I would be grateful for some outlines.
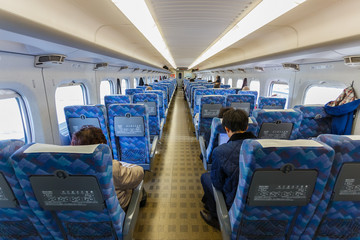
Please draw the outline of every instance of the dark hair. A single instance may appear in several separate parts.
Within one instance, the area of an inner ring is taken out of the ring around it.
[[[230,107],[222,107],[219,112],[218,114],[218,118],[223,118],[223,115],[228,111],[235,108]]]
[[[107,144],[107,141],[101,129],[93,126],[83,126],[80,130],[74,133],[73,134],[72,138],[71,145],[83,145],[102,144]]]
[[[216,78],[215,82],[216,82],[220,83],[221,81],[221,79],[219,75],[217,75]]]
[[[232,131],[232,132],[241,131],[246,131],[248,126],[248,118],[246,112],[240,109],[230,109],[224,113],[222,121],[222,125],[224,128],[226,127]]]

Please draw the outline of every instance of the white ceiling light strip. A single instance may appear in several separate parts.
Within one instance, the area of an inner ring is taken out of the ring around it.
[[[264,0],[260,3],[250,12],[243,18],[228,32],[213,45],[209,48],[188,67],[190,69],[221,51],[238,41],[260,28],[277,18],[294,8],[306,1],[307,0]]]
[[[119,9],[135,26],[149,41],[160,53],[172,66],[174,68],[176,68],[176,64],[164,40],[161,35],[159,30],[146,4],[144,0],[111,0]]]

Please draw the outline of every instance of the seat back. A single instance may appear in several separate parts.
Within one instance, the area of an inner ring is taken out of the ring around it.
[[[211,128],[212,118],[217,117],[219,112],[222,107],[226,107],[225,106],[226,99],[225,96],[213,95],[208,95],[202,97],[200,102],[199,117],[198,136],[203,135],[207,129]]]
[[[157,94],[153,93],[142,93],[140,94],[135,94],[133,97],[133,103],[136,104],[145,104],[146,108],[146,112],[148,116],[149,125],[149,129],[150,135],[159,135],[160,133],[160,118],[159,103],[159,99]]]
[[[258,124],[258,135],[257,133],[258,138],[275,139],[291,139],[289,140],[297,139],[299,133],[299,129],[302,119],[302,114],[299,110],[295,109],[279,109],[281,110],[273,109],[255,109],[253,112],[253,116],[256,120]]]
[[[223,84],[219,86],[221,87],[219,88],[222,88],[226,89],[231,88],[231,85]]]
[[[150,137],[148,123],[148,117],[145,105],[141,104],[113,104],[108,107],[109,124],[111,143],[114,156],[116,160],[137,164],[143,166],[149,166],[150,162]]]
[[[298,105],[293,108],[301,111],[303,115],[303,118],[300,126],[298,138],[308,139],[306,138],[316,137],[321,134],[330,134],[331,132],[332,117],[325,112],[324,105]]]
[[[165,87],[163,86],[158,85],[154,85],[152,88],[154,89],[152,90],[159,90],[163,91],[164,97],[164,105],[167,110],[169,106],[169,102],[167,96],[167,91]]]
[[[125,89],[125,95],[126,95],[130,96],[131,101],[132,101],[134,93],[135,94],[140,93],[144,93],[145,91],[144,89],[140,88],[135,88],[131,89]]]
[[[12,157],[15,172],[31,208],[38,218],[44,223],[55,239],[122,239],[125,213],[120,206],[113,183],[112,174],[112,157],[110,149],[107,145],[61,146],[42,144],[30,144],[16,152]]]
[[[319,203],[329,176],[334,155],[334,151],[328,146],[312,140],[261,140],[244,140],[241,148],[239,162],[239,181],[235,198],[229,212],[232,234],[232,239],[311,239],[311,237],[305,238],[300,237]]]
[[[201,86],[196,86],[191,88],[191,93],[190,98],[191,104],[191,108],[194,108],[195,104],[195,91],[199,89],[206,89],[205,87],[200,85]]]
[[[110,147],[110,140],[108,132],[107,123],[106,110],[104,105],[74,105],[72,106],[68,106],[64,108],[66,120],[70,138],[72,138],[73,133],[77,132],[84,126],[92,126],[100,128],[105,136],[107,141]]]
[[[153,93],[158,95],[159,103],[160,118],[166,118],[165,114],[164,97],[164,92],[160,90],[148,90],[144,92],[147,93]]]
[[[286,102],[286,98],[267,97],[266,97],[259,96],[259,101],[258,108],[261,109],[284,109],[285,107]]]
[[[0,208],[0,239],[52,239],[52,235],[50,233],[32,211],[26,199],[23,191],[16,176],[10,160],[10,156],[24,145],[24,142],[20,140],[2,140],[0,143],[0,185],[1,189]]]
[[[146,90],[146,88],[149,86],[138,86],[135,88],[138,88]]]
[[[360,235],[360,224],[359,220],[360,212],[359,184],[360,156],[360,135],[354,135],[342,136],[338,135],[325,134],[317,136],[317,140],[322,142],[333,148],[335,152],[334,162],[332,166],[331,174],[324,190],[325,193],[313,217],[309,223],[305,233],[309,235],[315,234],[314,239],[327,239],[331,240],[340,239],[359,239]]]
[[[110,104],[126,104],[131,103],[130,96],[128,95],[106,95],[104,98],[104,100],[106,108],[107,109]]]
[[[195,89],[193,101],[194,103],[194,110],[193,117],[198,113],[199,113],[201,99],[203,96],[210,95],[214,95],[214,93],[213,89],[199,88],[197,89]]]
[[[256,105],[258,96],[258,92],[257,91],[245,90],[237,90],[237,94],[243,95],[246,94],[244,95],[248,95],[250,94],[255,96],[255,100],[254,104]]]
[[[219,88],[215,88],[214,91],[214,95],[223,95],[236,94],[236,90],[234,89],[229,89]]]
[[[245,111],[248,115],[249,116],[251,116],[254,108],[255,106],[254,104],[255,100],[255,96],[253,95],[245,95],[231,94],[226,96],[226,107],[232,107],[236,109],[241,109]]]

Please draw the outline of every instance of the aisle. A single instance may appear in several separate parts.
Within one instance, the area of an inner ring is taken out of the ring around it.
[[[221,239],[221,233],[217,230],[207,225],[202,219],[199,213],[203,206],[201,200],[203,193],[202,187],[200,181],[200,176],[204,171],[199,157],[200,153],[199,145],[194,134],[194,129],[187,104],[184,99],[182,90],[178,90],[173,103],[169,110],[168,119],[163,134],[162,142],[158,147],[158,152],[154,160],[153,171],[146,173],[145,182],[145,188],[148,193],[148,198],[146,206],[140,209],[140,211],[134,235],[134,239],[141,240],[149,239],[154,240],[162,239],[166,240],[177,239],[182,239],[186,240],[191,239],[202,240]]]

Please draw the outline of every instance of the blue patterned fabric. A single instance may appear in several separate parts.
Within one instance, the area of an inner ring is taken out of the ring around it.
[[[214,86],[214,84],[204,84],[203,86],[207,88],[213,88]]]
[[[24,145],[24,142],[19,140],[2,140],[0,143],[0,171],[6,180],[13,192],[19,206],[14,208],[0,208],[0,238],[8,240],[13,239],[28,239],[32,240],[49,239],[53,239],[51,234],[44,226],[36,215],[32,211],[27,202],[23,191],[16,176],[13,168],[11,164],[10,156]],[[4,194],[2,190],[0,194]]]
[[[164,92],[160,90],[148,90],[144,92],[147,93],[154,93],[158,95],[159,103],[160,118],[164,118],[164,119],[166,118],[165,114],[164,97]]]
[[[194,107],[193,118],[198,112],[199,114],[200,105],[200,101],[202,96],[207,95],[213,95],[214,93],[213,89],[207,89],[200,88],[196,89],[195,90],[193,100],[193,109]]]
[[[337,177],[341,168],[344,163],[360,163],[360,136],[345,136],[326,134],[322,135],[318,136],[317,140],[326,144],[335,150],[335,156],[331,171],[331,174],[325,188],[324,195],[313,216],[304,234],[311,235],[317,234],[315,239],[320,240],[330,240],[341,239],[356,240],[360,239],[360,224],[359,220],[360,212],[360,202],[356,201],[333,201],[332,196]]]
[[[202,86],[201,84],[195,83],[190,82],[187,88],[186,89],[186,93],[188,101],[190,101],[191,104],[191,99],[192,89],[193,87]]]
[[[124,103],[126,104],[131,103],[130,96],[128,95],[106,95],[104,98],[104,100],[106,108],[107,109],[110,104],[120,104]]]
[[[125,95],[133,95],[139,93],[144,93],[145,91],[144,89],[140,88],[134,88],[132,89],[125,89]]]
[[[224,84],[220,85],[220,88],[222,88],[226,89],[231,88],[231,85],[227,85]]]
[[[212,123],[212,119],[214,118],[209,118],[203,117],[202,110],[204,104],[221,104],[223,108],[225,105],[226,100],[225,96],[212,95],[208,95],[201,98],[199,113],[199,119],[198,134],[199,136],[204,134],[206,130],[210,128]]]
[[[226,107],[230,107],[232,103],[240,103],[244,102],[244,103],[248,102],[250,103],[250,107],[249,116],[251,116],[255,106],[254,104],[255,100],[255,97],[256,96],[248,94],[250,95],[229,94],[231,95],[227,95],[226,100]]]
[[[245,94],[246,95],[250,94],[255,96],[255,100],[254,104],[256,105],[258,96],[258,92],[256,91],[247,90],[249,91],[244,91],[240,90],[242,91],[237,91],[237,94],[241,94],[241,95]]]
[[[203,86],[194,86],[196,87],[192,87],[191,90],[190,100],[191,102],[191,108],[194,108],[195,102],[195,91],[199,89],[207,89]]]
[[[84,118],[82,117],[91,118],[96,118],[99,120],[99,124],[102,131],[106,138],[107,142],[110,147],[110,140],[108,132],[107,123],[106,110],[104,105],[76,105],[72,106],[68,106],[64,108],[66,120],[67,125],[70,137],[71,139],[72,137],[70,130],[69,118]]]
[[[114,159],[130,163],[137,164],[150,164],[150,137],[148,123],[148,117],[146,113],[145,105],[139,104],[113,104],[108,107],[109,124],[111,143],[112,148],[114,156]],[[140,116],[144,118],[145,130],[145,136],[141,137],[135,137],[127,136],[117,137],[115,134],[114,118],[117,116],[124,117],[128,114],[134,117]]]
[[[160,118],[159,103],[159,99],[157,94],[153,93],[142,93],[140,94],[135,94],[133,97],[133,102],[134,104],[138,103],[147,102],[154,102],[156,105],[156,115],[152,116],[148,114],[149,128],[150,135],[159,135],[160,133]]]
[[[303,114],[303,118],[300,126],[298,138],[302,138],[305,139],[309,138],[316,137],[321,134],[331,134],[331,128],[332,120],[331,116],[326,113],[323,105],[299,105],[294,107],[294,109],[299,109]]]
[[[286,102],[286,98],[267,97],[265,97],[259,96],[259,101],[258,108],[260,109],[271,108],[275,106],[278,106],[282,108],[280,109],[284,109],[285,107]]]
[[[223,95],[236,94],[236,90],[234,89],[229,89],[215,88],[214,91],[214,95]]]
[[[99,184],[105,203],[105,208],[101,211],[53,211],[61,223],[69,240],[82,239],[102,239],[111,240],[117,238],[122,239],[122,232],[125,213],[120,206],[117,197],[113,183],[112,172],[112,158],[110,148],[106,145],[88,145],[95,150],[90,153],[79,153],[85,146],[64,146],[60,147],[55,145],[35,144],[39,149],[44,149],[41,151],[32,151],[34,144],[30,144],[15,153],[12,157],[12,161],[16,175],[24,192],[30,207],[36,215],[48,229],[55,239],[64,239],[55,219],[50,211],[43,210],[36,198],[31,185],[29,177],[33,175],[53,175],[55,170],[63,170],[69,175],[88,175],[95,176]],[[61,149],[61,151],[53,150],[46,150],[50,147]],[[104,236],[97,236],[99,232],[105,232]]]
[[[135,88],[138,88],[146,90],[146,88],[149,86],[138,86]]]
[[[256,136],[259,129],[258,129],[259,127],[257,122],[255,118],[251,116],[250,118],[249,116],[248,128],[247,132],[251,132],[252,133]]]
[[[300,126],[302,119],[302,114],[299,110],[295,109],[281,110],[282,109],[277,110],[269,109],[255,109],[253,112],[253,116],[256,120],[258,124],[258,129],[259,131],[263,123],[274,123],[280,121],[282,122],[280,123],[293,123],[293,128],[290,136],[290,140],[293,140],[298,138]]]
[[[164,104],[166,109],[168,109],[169,105],[168,106],[169,102],[167,96],[167,91],[165,87],[163,86],[155,85],[151,88],[153,88],[153,90],[159,90],[163,91],[164,95]]]
[[[330,174],[334,153],[333,149],[324,144],[319,144],[315,141],[307,140],[298,140],[294,141],[284,140],[244,140],[241,149],[239,161],[239,182],[235,199],[230,209],[229,214],[232,232],[231,239],[274,239],[278,240],[287,239],[311,239],[311,236],[305,235],[300,238],[322,197],[326,183]],[[279,169],[287,163],[291,163],[297,169],[310,169],[318,171],[317,179],[313,193],[308,204],[304,206],[248,206],[247,199],[250,185],[254,172],[259,169]],[[262,147],[264,141],[271,142],[270,146]],[[288,143],[293,146],[285,146]],[[285,238],[288,233],[289,238]]]

